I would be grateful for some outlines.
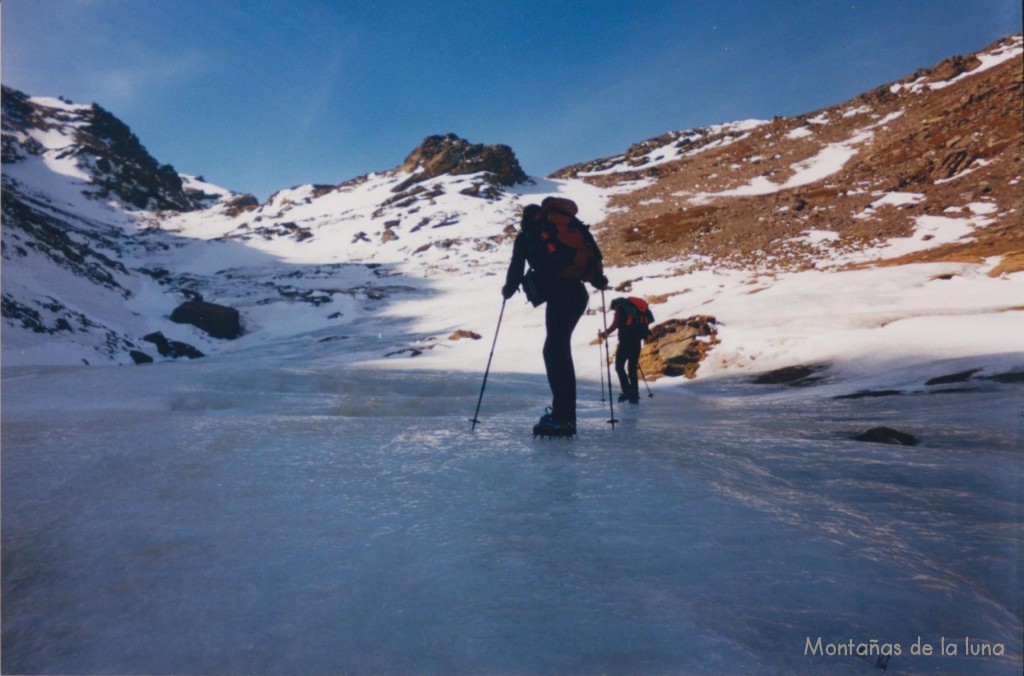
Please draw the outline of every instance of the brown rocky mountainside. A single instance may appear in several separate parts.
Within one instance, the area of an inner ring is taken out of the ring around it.
[[[563,168],[554,177],[574,177],[603,186],[640,181],[646,186],[611,200],[611,215],[600,225],[602,247],[611,263],[625,265],[652,260],[701,260],[733,267],[800,269],[821,263],[822,253],[805,235],[810,231],[827,231],[832,254],[859,250],[888,238],[911,236],[920,216],[972,217],[969,205],[984,203],[984,222],[968,237],[889,259],[893,262],[954,260],[974,263],[999,255],[1003,265],[992,272],[1024,269],[1022,158],[1024,151],[1021,36],[1011,36],[969,57],[954,57],[835,106],[794,117],[673,133],[638,144],[620,156]]]

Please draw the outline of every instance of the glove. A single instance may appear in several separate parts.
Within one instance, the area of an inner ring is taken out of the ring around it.
[[[609,281],[606,276],[602,274],[595,278],[592,284],[596,289],[601,290],[607,290],[609,286]]]
[[[514,286],[508,285],[503,286],[501,291],[502,295],[506,300],[511,298],[515,294],[518,289],[518,285]]]

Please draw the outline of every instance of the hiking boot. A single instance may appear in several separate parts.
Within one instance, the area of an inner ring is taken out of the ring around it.
[[[557,417],[550,413],[546,413],[534,427],[533,432],[534,436],[549,437],[573,437],[576,433],[576,427],[574,423]]]
[[[573,423],[566,421],[555,420],[549,423],[539,424],[534,427],[534,435],[542,437],[561,437],[570,438],[576,436],[576,427]]]
[[[541,416],[537,426],[553,422],[555,418],[554,417],[551,407],[545,407],[545,413]]]

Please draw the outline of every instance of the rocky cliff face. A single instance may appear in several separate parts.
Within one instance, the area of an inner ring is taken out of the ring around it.
[[[104,109],[94,104],[86,124],[80,128],[76,136],[79,146],[77,152],[85,163],[92,163],[96,169],[97,195],[101,197],[115,196],[130,205],[141,209],[187,211],[197,207],[186,195],[181,179],[172,166],[158,163],[146,150],[126,125]]]
[[[456,176],[483,173],[485,182],[495,187],[505,187],[528,181],[528,177],[522,169],[511,148],[505,145],[493,145],[473,144],[453,134],[428,136],[422,144],[410,153],[398,171],[414,174],[395,189],[395,193],[408,189],[411,185],[424,182],[445,174]]]
[[[88,193],[100,199],[116,199],[128,206],[140,209],[187,211],[200,207],[186,193],[180,177],[171,165],[161,165],[151,156],[128,126],[98,105],[78,106],[64,102],[34,99],[5,86],[2,93],[4,122],[3,159],[4,163],[17,162],[28,155],[47,156],[77,165],[91,184]],[[40,134],[46,134],[50,143],[40,142]]]

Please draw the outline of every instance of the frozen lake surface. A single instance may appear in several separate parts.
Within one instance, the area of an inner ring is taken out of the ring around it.
[[[875,673],[875,657],[806,655],[807,642],[901,644],[888,669],[896,673],[1021,673],[1022,410],[1019,384],[990,384],[971,392],[839,400],[800,390],[722,382],[658,388],[639,407],[615,408],[621,421],[612,432],[595,383],[581,383],[581,430],[578,440],[534,440],[529,433],[547,397],[543,377],[492,372],[476,432],[469,432],[481,376],[423,371],[349,370],[226,360],[132,368],[12,368],[3,372],[3,668],[5,673],[612,673]],[[903,447],[849,441],[851,435],[885,424],[916,434],[922,445]],[[958,656],[912,656],[909,649],[918,637],[923,643],[958,642]],[[964,656],[964,639],[1003,645],[1004,657]]]

